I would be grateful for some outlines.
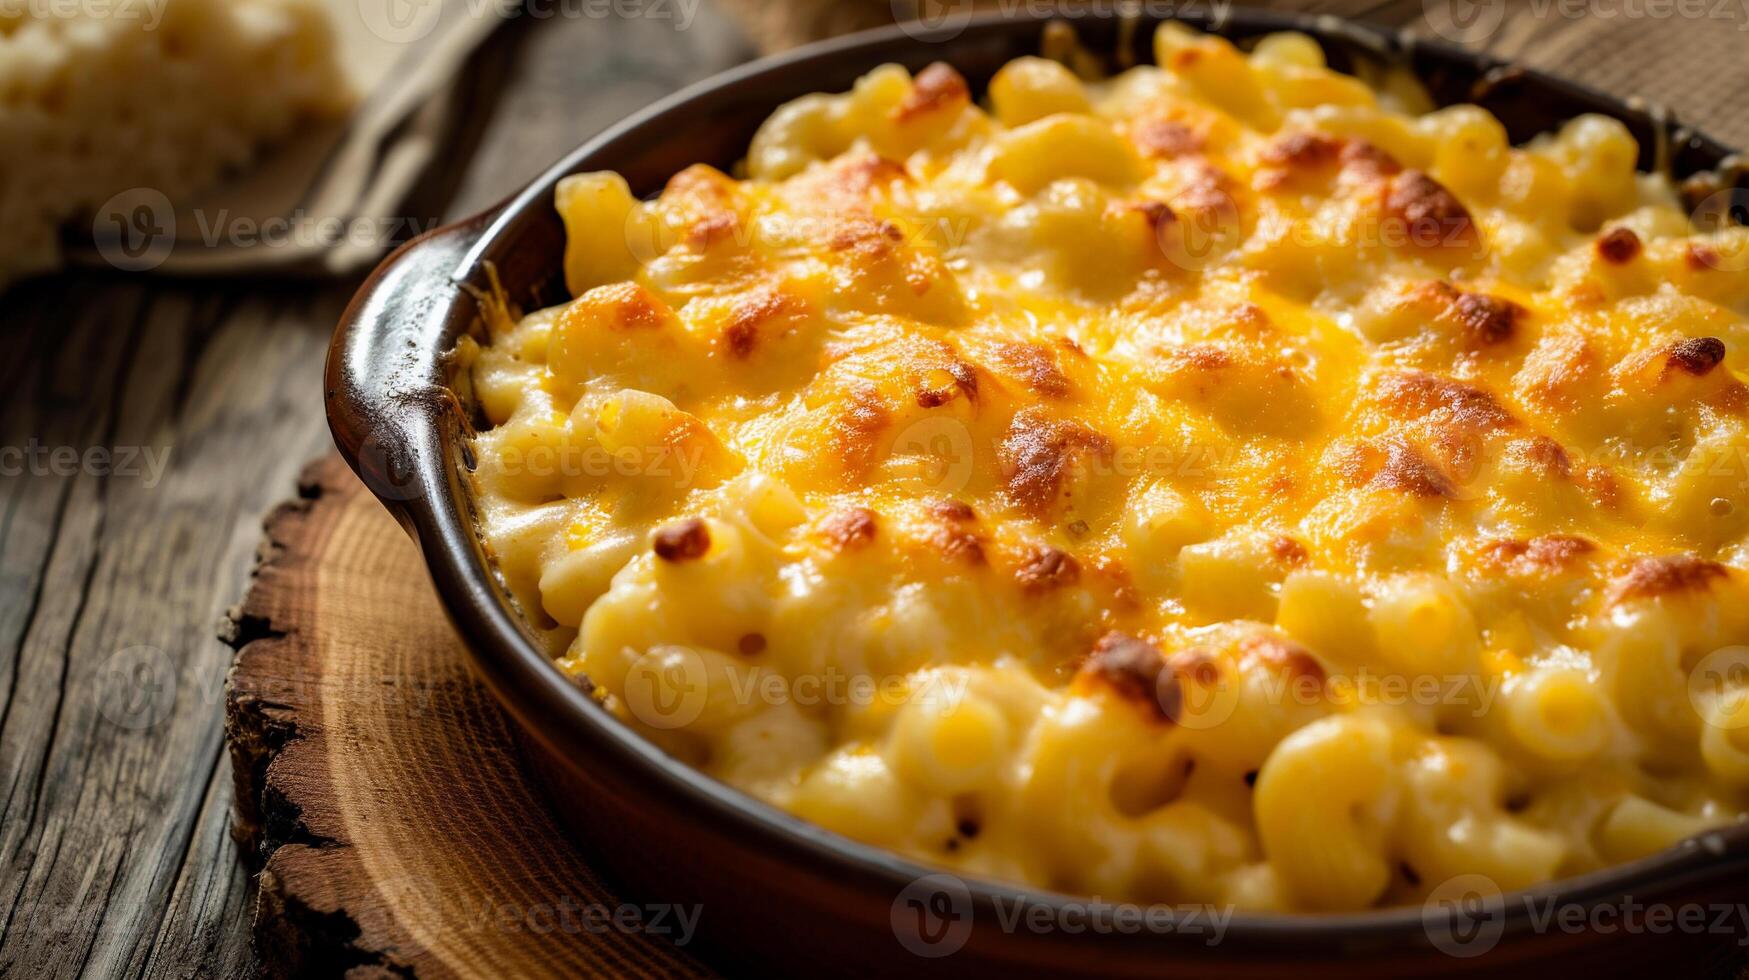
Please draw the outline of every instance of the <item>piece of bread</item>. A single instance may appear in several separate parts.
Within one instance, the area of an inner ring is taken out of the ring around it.
[[[325,9],[315,0],[117,0],[108,4],[0,4],[0,178],[0,284],[59,265],[59,230],[66,221],[86,220],[117,193],[147,187],[178,203],[253,159],[263,145],[288,136],[301,122],[342,112],[353,98],[336,58],[334,34]]]

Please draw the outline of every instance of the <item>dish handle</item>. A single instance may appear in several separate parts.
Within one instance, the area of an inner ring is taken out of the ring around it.
[[[351,300],[335,329],[325,365],[325,406],[331,432],[340,452],[370,490],[409,530],[408,507],[423,494],[431,474],[419,474],[419,468],[442,456],[434,442],[441,437],[432,421],[446,416],[460,420],[460,409],[447,382],[447,355],[478,314],[474,294],[464,287],[464,259],[496,217],[495,211],[440,228],[405,243],[380,263]]]

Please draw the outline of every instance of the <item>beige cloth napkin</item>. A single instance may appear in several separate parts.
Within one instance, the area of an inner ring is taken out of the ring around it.
[[[336,122],[310,127],[264,152],[254,167],[174,208],[174,243],[150,271],[170,275],[343,275],[367,268],[379,260],[390,242],[429,229],[431,221],[397,211],[439,150],[451,123],[459,72],[470,54],[522,5],[504,0],[323,0],[331,9],[341,63],[360,101],[351,115]],[[114,264],[94,245],[83,241],[68,247],[69,262],[94,267]]]

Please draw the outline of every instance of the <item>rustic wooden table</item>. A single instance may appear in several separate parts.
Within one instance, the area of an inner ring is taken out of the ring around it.
[[[215,634],[226,610],[242,594],[268,508],[290,494],[302,465],[332,447],[322,412],[321,367],[330,332],[357,283],[177,282],[81,272],[15,287],[0,309],[0,446],[26,450],[22,473],[0,477],[0,977],[233,977],[248,974],[252,885],[230,836],[231,771],[223,746],[224,681],[233,653]],[[673,20],[561,18],[513,22],[472,65],[472,152],[447,158],[411,218],[462,217],[494,204],[586,137],[666,93],[753,56],[752,48],[719,11],[707,5],[683,31]],[[69,461],[61,449],[113,451]]]
[[[249,921],[255,891],[229,834],[233,785],[223,745],[224,677],[233,653],[214,633],[249,572],[264,511],[289,492],[303,463],[330,447],[321,407],[319,372],[328,334],[355,283],[179,282],[78,272],[17,286],[0,305],[0,433],[0,879],[0,976],[232,977],[250,972]],[[671,15],[605,19],[583,15],[521,20],[503,30],[470,66],[466,132],[406,213],[416,221],[465,215],[495,202],[591,133],[671,90],[749,57],[753,47],[719,7],[670,3]],[[1749,146],[1749,118],[1734,101],[1749,91],[1749,16],[1742,2],[1705,3],[1702,17],[1620,0],[1458,0],[1459,14],[1394,1],[1290,4],[1426,28],[1431,20],[1460,38],[1609,90],[1664,102],[1729,142]],[[812,19],[756,14],[769,36],[800,34],[883,14],[891,5],[862,0]]]

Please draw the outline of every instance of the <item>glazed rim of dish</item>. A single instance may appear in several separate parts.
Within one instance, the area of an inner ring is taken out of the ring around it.
[[[690,117],[759,103],[762,113],[799,94],[785,79],[806,73],[819,91],[886,61],[914,67],[938,59],[941,45],[989,43],[998,65],[1021,39],[1035,43],[1049,21],[1115,26],[1119,45],[1165,18],[1238,40],[1289,29],[1309,34],[1337,59],[1345,52],[1456,70],[1487,83],[1509,83],[1611,115],[1627,123],[1642,146],[1642,164],[1685,176],[1715,165],[1723,176],[1713,187],[1744,183],[1725,147],[1678,124],[1661,110],[1634,108],[1580,86],[1446,45],[1330,17],[1239,11],[1213,17],[1189,12],[1121,21],[1082,10],[1043,18],[991,12],[927,28],[914,23],[858,33],[745,65],[693,85],[635,114],[581,145],[499,208],[412,241],[385,260],[346,312],[329,354],[325,382],[331,428],[345,457],[418,543],[438,591],[487,684],[530,732],[564,758],[588,757],[591,767],[637,775],[650,793],[733,832],[774,858],[828,868],[839,881],[896,896],[920,877],[948,873],[833,833],[743,793],[670,756],[616,718],[560,671],[534,643],[482,546],[470,483],[469,414],[450,387],[449,351],[474,315],[474,301],[510,265],[543,264],[528,282],[552,284],[559,276],[563,237],[550,204],[559,179],[671,143]],[[1622,899],[1684,894],[1749,862],[1749,824],[1701,833],[1660,854],[1582,875],[1487,899],[1502,923],[1502,940],[1531,930],[1528,902],[1589,907]],[[1266,945],[1332,937],[1357,948],[1428,942],[1430,906],[1400,906],[1360,912],[1312,914],[1235,911],[1226,930],[1231,940]],[[966,876],[963,890],[975,907],[1020,900],[1056,908],[1089,901],[1085,898]],[[385,298],[374,286],[420,249],[435,256],[415,295]],[[699,159],[669,154],[627,178],[640,191]],[[1507,121],[1515,143],[1529,136]],[[368,356],[393,351],[393,364]],[[367,329],[379,335],[361,342],[355,335]],[[384,301],[399,301],[398,319]],[[1146,930],[1131,938],[1158,940]]]

